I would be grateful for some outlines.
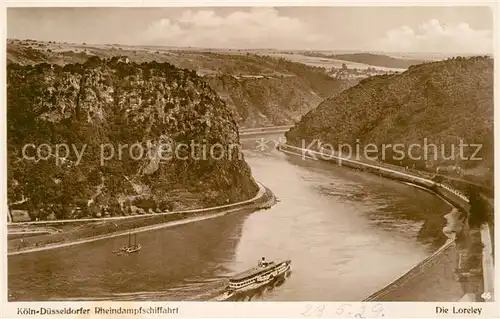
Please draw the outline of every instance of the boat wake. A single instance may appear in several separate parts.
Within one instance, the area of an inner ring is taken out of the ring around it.
[[[259,261],[258,266],[238,274],[228,279],[227,277],[219,277],[208,279],[196,278],[192,278],[185,280],[177,286],[167,288],[166,290],[107,293],[97,296],[73,297],[56,300],[60,301],[99,301],[103,300],[112,301],[221,301],[249,301],[253,299],[261,299],[266,291],[270,291],[277,287],[282,285],[286,279],[291,273],[290,265],[291,261],[285,261],[277,263],[265,261],[264,257]]]
[[[109,301],[188,301],[206,301],[210,300],[216,296],[222,294],[227,284],[227,280],[213,279],[202,281],[185,283],[180,286],[157,291],[141,291],[103,294],[98,296],[87,296],[60,298],[54,298],[53,301],[100,301],[104,300]]]
[[[61,298],[55,298],[51,301],[144,301],[234,301],[248,301],[265,299],[265,294],[273,291],[284,283],[285,278],[276,278],[276,280],[255,289],[247,291],[230,296],[225,295],[225,290],[227,286],[227,280],[208,280],[204,282],[193,282],[177,287],[156,291],[140,291],[132,292],[114,293],[97,296],[88,296]]]

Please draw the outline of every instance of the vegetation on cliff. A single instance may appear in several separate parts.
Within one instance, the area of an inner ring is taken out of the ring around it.
[[[117,56],[126,56],[133,62],[139,63],[156,61],[160,63],[167,62],[177,67],[194,70],[206,80],[231,109],[237,122],[240,127],[253,127],[292,124],[308,111],[315,107],[325,98],[335,95],[351,85],[355,84],[358,80],[336,79],[327,75],[325,69],[292,62],[285,59],[256,54],[237,52],[211,52],[171,50],[167,48],[155,48],[111,45],[99,46],[36,41],[32,40],[9,40],[7,47],[7,63],[30,65],[44,62],[63,66],[69,63],[84,63],[90,57],[95,56],[105,60]]]
[[[370,77],[335,97],[326,100],[303,117],[299,123],[287,133],[287,141],[300,146],[303,138],[308,142],[317,139],[330,144],[337,150],[343,144],[350,145],[354,153],[358,144],[362,153],[368,144],[372,144],[378,159],[390,163],[434,172],[440,167],[439,173],[469,180],[491,188],[493,184],[493,60],[487,57],[473,57],[469,58],[457,58],[410,67],[407,71],[401,74]],[[397,144],[403,153],[394,151]],[[465,184],[458,187],[465,189]],[[370,157],[375,154],[371,150]],[[418,145],[410,148],[412,144]]]
[[[370,53],[356,53],[334,54],[329,54],[317,52],[305,52],[304,54],[308,56],[326,58],[345,61],[358,63],[368,65],[372,67],[382,67],[400,69],[406,69],[411,66],[421,64],[429,61],[413,59],[408,59],[392,57],[387,55]]]
[[[8,156],[8,203],[22,202],[33,218],[74,218],[92,216],[130,214],[137,206],[146,211],[160,211],[203,207],[248,199],[256,193],[257,187],[249,169],[237,147],[239,141],[237,125],[228,107],[206,83],[193,71],[175,68],[172,64],[151,62],[138,64],[118,57],[107,60],[93,57],[82,64],[77,63],[61,66],[44,63],[25,67],[11,62],[7,69],[7,134]],[[49,153],[54,153],[58,145],[68,145],[67,159],[58,162]],[[180,145],[199,145],[195,152],[192,147],[175,148]],[[220,145],[214,151],[210,152],[211,145]]]

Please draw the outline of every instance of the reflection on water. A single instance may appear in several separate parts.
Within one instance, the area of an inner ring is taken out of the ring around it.
[[[246,157],[256,178],[274,191],[281,202],[269,209],[248,214],[237,214],[138,234],[137,241],[144,246],[139,253],[126,256],[117,256],[111,252],[126,244],[127,236],[59,249],[9,257],[9,295],[17,300],[103,299],[138,300],[209,300],[221,292],[229,276],[252,267],[262,255],[271,259],[292,259],[293,274],[283,285],[262,293],[256,300],[294,301],[307,300],[360,300],[383,286],[424,258],[442,241],[440,230],[421,236],[420,230],[428,218],[439,226],[443,215],[449,210],[446,204],[432,195],[416,188],[372,175],[347,169],[324,163],[304,160],[274,151],[266,152],[247,151]]]
[[[225,277],[229,271],[225,265],[234,258],[235,250],[246,214],[237,214],[170,228],[139,233],[136,241],[144,246],[138,253],[119,256],[111,252],[127,244],[127,236],[37,253],[9,257],[9,290],[19,299],[46,299],[75,298],[86,296],[109,297],[120,299],[137,299],[144,295],[147,299],[170,299],[171,295],[183,295],[183,288],[179,292],[179,287],[204,286]]]

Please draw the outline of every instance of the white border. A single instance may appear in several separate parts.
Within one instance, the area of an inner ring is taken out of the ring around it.
[[[481,316],[475,315],[465,315],[451,314],[454,306],[464,308],[477,307],[477,303],[443,303],[395,302],[386,302],[382,303],[374,302],[247,302],[119,302],[99,302],[48,302],[44,303],[34,302],[27,302],[17,303],[15,307],[8,305],[4,318],[28,318],[36,316],[27,316],[23,317],[16,314],[17,308],[29,308],[36,309],[42,307],[56,309],[62,309],[66,307],[78,308],[82,307],[91,309],[91,314],[94,307],[112,308],[130,308],[137,309],[141,307],[146,308],[151,307],[178,308],[179,314],[173,314],[161,316],[157,315],[148,316],[148,318],[274,318],[309,318],[313,319],[324,318],[408,318],[499,318],[495,303],[485,303],[482,307]],[[449,314],[436,315],[436,307],[449,308]],[[84,318],[88,316],[37,316],[45,318]],[[116,318],[143,318],[147,316],[133,316],[115,315]],[[106,318],[113,317],[112,315],[93,315],[92,318]]]
[[[0,236],[0,241],[4,258],[2,267],[0,318],[20,318],[29,317],[16,314],[18,306],[63,308],[64,306],[79,307],[103,306],[124,307],[146,307],[159,305],[179,308],[179,314],[170,316],[186,318],[201,317],[237,318],[241,317],[310,318],[352,318],[365,307],[364,318],[381,317],[379,312],[374,315],[368,310],[376,304],[381,304],[384,309],[384,318],[476,317],[475,316],[445,315],[436,315],[435,306],[451,307],[469,305],[462,303],[438,303],[432,302],[422,303],[394,302],[390,303],[332,302],[289,302],[285,303],[271,302],[228,303],[178,302],[161,303],[157,302],[53,302],[7,303],[7,279],[7,243],[6,236]],[[100,7],[211,7],[228,6],[232,7],[269,6],[383,6],[491,6],[494,14],[494,31],[500,28],[498,21],[499,7],[497,1],[415,1],[388,1],[370,2],[357,0],[349,1],[312,1],[308,0],[292,1],[271,1],[259,0],[234,2],[218,0],[198,1],[131,1],[61,1],[16,1],[6,0],[2,5],[0,20],[2,24],[2,40],[0,54],[2,71],[6,69],[6,7],[87,7],[91,6]],[[5,72],[1,72],[0,81],[2,88],[0,92],[0,105],[2,105],[0,127],[2,131],[0,132],[2,166],[0,170],[0,188],[2,208],[7,208],[6,176],[6,139],[5,135],[6,129],[6,77]],[[481,306],[483,310],[482,318],[498,317],[498,297],[494,303],[469,304],[472,306]],[[498,59],[499,54],[497,49],[499,45],[498,32],[494,33],[495,48],[495,84],[500,82]],[[498,142],[500,138],[500,129],[495,125],[495,166],[499,163]],[[495,85],[495,105],[500,100],[500,94]],[[6,220],[1,224],[3,235],[7,233]],[[352,310],[341,313],[339,309],[341,305]],[[500,201],[495,190],[495,206],[500,205]],[[495,288],[498,296],[499,278],[497,274]],[[495,123],[500,119],[500,115],[495,111]],[[500,173],[497,168],[494,180],[498,180]],[[499,266],[495,265],[495,273],[498,274]],[[499,249],[497,243],[495,251],[497,257]],[[497,229],[495,229],[495,238],[499,238]],[[60,318],[68,318],[73,316],[56,316]],[[494,222],[499,223],[496,216]],[[127,318],[130,316],[119,316]]]
[[[61,7],[206,7],[274,7],[291,6],[296,7],[319,6],[349,6],[353,7],[358,6],[404,6],[406,7],[419,6],[491,6],[496,4],[496,0],[484,0],[480,1],[462,0],[453,1],[449,0],[434,1],[430,0],[408,1],[389,0],[377,1],[371,1],[355,0],[347,1],[323,0],[319,1],[309,0],[292,1],[288,0],[277,0],[271,1],[261,0],[241,1],[219,0],[207,0],[203,1],[189,0],[120,0],[100,1],[96,0],[82,1],[69,1],[59,0],[47,1],[43,0],[21,1],[6,0],[4,4],[8,7],[52,7],[56,6]]]

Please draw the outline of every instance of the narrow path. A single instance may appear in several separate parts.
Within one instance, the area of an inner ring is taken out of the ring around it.
[[[259,189],[256,195],[252,199],[232,204],[214,207],[207,209],[193,210],[189,212],[203,212],[209,210],[213,210],[228,207],[235,207],[230,209],[220,212],[197,217],[191,217],[175,221],[159,224],[145,226],[129,230],[105,234],[70,242],[62,243],[17,251],[8,252],[7,256],[17,255],[34,252],[65,247],[111,238],[137,233],[180,225],[205,220],[222,216],[231,213],[242,211],[249,208],[253,208],[250,206],[257,200],[263,197],[266,192],[265,188],[262,184],[258,183]],[[241,206],[247,204],[249,206]]]
[[[225,208],[229,208],[245,204],[250,203],[263,195],[265,191],[264,186],[259,183],[258,182],[259,190],[254,198],[236,203],[210,207],[207,208],[178,211],[159,213],[153,213],[134,215],[121,216],[113,217],[91,218],[73,219],[55,220],[41,221],[19,222],[14,222],[6,224],[9,226],[35,225],[54,224],[61,224],[79,222],[97,222],[114,221],[127,219],[140,218],[155,216],[169,215],[174,214],[193,213],[208,212],[212,210],[216,210]]]

